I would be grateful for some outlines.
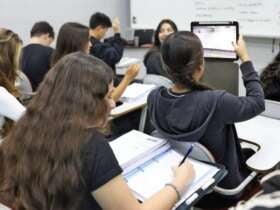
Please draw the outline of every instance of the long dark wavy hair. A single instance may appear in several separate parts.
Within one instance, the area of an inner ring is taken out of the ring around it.
[[[161,53],[163,61],[167,66],[165,69],[168,77],[172,80],[174,84],[179,84],[191,90],[209,90],[210,88],[194,80],[193,75],[194,71],[204,62],[202,45],[200,40],[194,33],[186,31],[180,31],[182,32],[177,32],[170,35],[167,38],[164,42],[161,47]]]
[[[85,49],[89,42],[89,28],[86,26],[79,23],[71,22],[69,22],[62,25],[58,33],[57,41],[56,43],[56,47],[52,56],[52,66],[61,58],[66,55],[71,53],[81,51],[85,51]]]
[[[106,98],[109,84],[112,82],[112,70],[104,63],[100,60],[91,56],[79,52],[65,56],[49,71],[45,78],[36,95],[28,105],[25,115],[19,121],[0,147],[0,195],[6,195],[6,202],[12,202],[15,209],[20,210],[76,210],[79,202],[84,192],[83,179],[81,176],[81,149],[88,141],[92,134],[92,131],[106,124],[110,107]]]
[[[280,101],[280,52],[279,52],[271,63],[266,67],[264,69],[261,74],[260,78],[262,83],[265,95],[265,98],[268,99],[273,100]]]
[[[17,77],[17,70],[19,70],[20,54],[22,45],[22,41],[18,35],[12,31],[7,29],[1,28],[0,29],[0,86],[4,87],[7,91],[16,97],[20,96],[15,86],[15,81]],[[0,131],[3,136],[7,135],[13,124],[13,122],[7,118],[5,118],[5,122],[3,126],[3,129]]]

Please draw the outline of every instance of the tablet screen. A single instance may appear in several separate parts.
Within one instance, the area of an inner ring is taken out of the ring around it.
[[[238,38],[238,23],[236,22],[231,22],[227,24],[218,24],[210,23],[206,24],[198,22],[192,22],[192,32],[196,34],[200,39],[202,43],[204,51],[204,57],[207,58],[219,58],[236,60],[238,58],[232,44],[234,41],[235,43]]]

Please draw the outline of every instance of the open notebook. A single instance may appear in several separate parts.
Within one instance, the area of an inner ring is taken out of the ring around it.
[[[110,144],[120,164],[124,171],[123,174],[129,186],[132,190],[137,198],[143,201],[151,196],[162,188],[163,188],[166,183],[171,182],[173,175],[171,167],[179,164],[183,157],[183,155],[172,149],[166,140],[152,137],[141,132],[133,130],[113,141]],[[215,175],[221,170],[216,166],[193,160],[189,160],[193,163],[196,174],[195,178],[189,186],[186,186],[186,191],[182,198],[175,206],[175,208],[185,201],[190,204],[197,198],[199,197],[198,191],[205,190],[210,186],[217,182]]]

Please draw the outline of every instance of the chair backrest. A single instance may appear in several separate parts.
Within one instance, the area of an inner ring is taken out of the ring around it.
[[[21,96],[20,98],[22,101],[30,99],[35,93],[33,92],[31,84],[28,78],[23,72],[19,71],[18,72],[18,77],[16,79],[15,85],[19,92],[20,92]]]
[[[193,149],[189,156],[194,159],[201,161],[212,162],[210,163],[215,163],[215,160],[213,156],[207,148],[201,144],[197,142],[185,142],[177,141],[170,139],[168,139],[169,144],[177,151],[182,154],[185,154],[188,148],[192,145],[195,147]],[[158,131],[154,131],[151,135],[160,138],[164,138]]]
[[[155,84],[157,86],[163,86],[167,88],[170,88],[172,84],[172,81],[165,77],[160,75],[150,74],[148,74],[144,77],[143,82],[145,84]]]
[[[213,156],[209,150],[201,144],[197,142],[181,142],[173,140],[168,139],[169,144],[179,152],[183,154],[185,153],[192,143],[194,146],[193,151],[190,153],[190,157],[197,160],[202,161],[210,162],[211,163],[215,163],[215,160]],[[257,173],[253,171],[236,187],[232,189],[227,189],[216,186],[212,189],[219,194],[221,194],[227,196],[237,195],[244,190],[249,183],[256,177]],[[164,138],[158,131],[154,131],[151,135],[160,138]]]
[[[261,115],[272,118],[276,119],[280,119],[280,102],[271,100],[267,100],[266,98],[265,103],[266,109]]]

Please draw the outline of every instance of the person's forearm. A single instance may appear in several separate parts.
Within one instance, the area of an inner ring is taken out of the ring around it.
[[[115,102],[117,102],[120,98],[123,93],[128,85],[130,84],[131,80],[126,76],[124,76],[124,77],[118,86],[116,87],[115,88],[112,94],[112,97]]]
[[[172,209],[172,208],[175,204],[176,203],[178,198],[175,190],[168,186],[165,186],[164,188],[157,193],[155,194],[151,197],[143,202],[141,206],[141,210],[156,210],[154,209],[168,210]]]

